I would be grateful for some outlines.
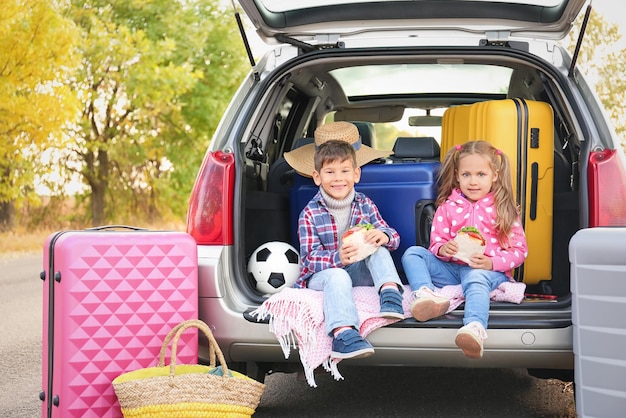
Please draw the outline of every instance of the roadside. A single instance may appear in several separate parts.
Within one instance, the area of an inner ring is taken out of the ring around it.
[[[18,228],[14,231],[0,233],[0,259],[13,259],[26,254],[42,251],[45,240],[53,231],[49,230],[44,230],[26,231]]]
[[[43,251],[43,247],[46,240],[51,234],[58,231],[58,229],[45,229],[27,230],[26,228],[17,226],[14,231],[4,232],[0,232],[0,259],[13,259],[31,253]],[[170,222],[152,225],[141,225],[138,227],[154,230],[168,230],[185,231],[185,224],[181,222]],[[80,226],[75,229],[83,229]],[[73,228],[63,228],[67,230]]]

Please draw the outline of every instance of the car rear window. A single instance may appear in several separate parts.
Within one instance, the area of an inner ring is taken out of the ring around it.
[[[363,96],[401,94],[454,93],[470,93],[503,94],[507,92],[512,72],[511,68],[492,65],[456,64],[394,64],[392,65],[371,65],[348,67],[334,70],[329,73],[337,80],[348,97]]]

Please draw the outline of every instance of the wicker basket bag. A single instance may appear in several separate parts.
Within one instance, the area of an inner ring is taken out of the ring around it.
[[[266,386],[240,373],[229,370],[222,352],[208,326],[200,320],[189,320],[181,323],[172,329],[164,340],[159,356],[158,366],[124,373],[112,381],[124,418],[171,417],[250,417],[255,411]],[[197,328],[205,334],[209,343],[209,366],[201,365],[176,365],[177,345],[180,337],[185,330],[192,327]],[[165,355],[170,341],[172,342],[170,365],[165,367]],[[221,366],[216,367],[216,355]]]

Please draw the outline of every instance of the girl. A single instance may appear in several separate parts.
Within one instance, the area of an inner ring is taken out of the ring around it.
[[[513,281],[511,271],[523,263],[527,255],[527,244],[513,195],[509,160],[505,155],[486,141],[473,141],[452,148],[445,156],[438,178],[439,192],[436,203],[437,208],[433,221],[429,250],[418,246],[408,248],[402,258],[402,264],[415,299],[411,305],[411,312],[414,318],[422,322],[445,314],[449,308],[450,300],[434,293],[434,286],[440,287],[461,284],[465,299],[463,326],[456,334],[455,343],[467,357],[477,359],[482,357],[489,312],[490,292],[507,280]],[[455,238],[459,230],[467,225],[477,228],[485,238],[485,252],[472,254],[468,264],[454,257],[459,248]]]

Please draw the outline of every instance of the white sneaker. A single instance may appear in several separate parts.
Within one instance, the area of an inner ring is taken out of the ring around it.
[[[480,359],[483,355],[483,340],[487,338],[487,333],[483,326],[478,321],[473,321],[459,329],[456,334],[455,343],[463,352],[466,357],[473,359]]]
[[[410,307],[411,315],[417,320],[421,322],[427,321],[433,318],[444,315],[448,310],[451,302],[446,298],[436,294],[430,289],[424,286],[414,292],[415,298]]]

